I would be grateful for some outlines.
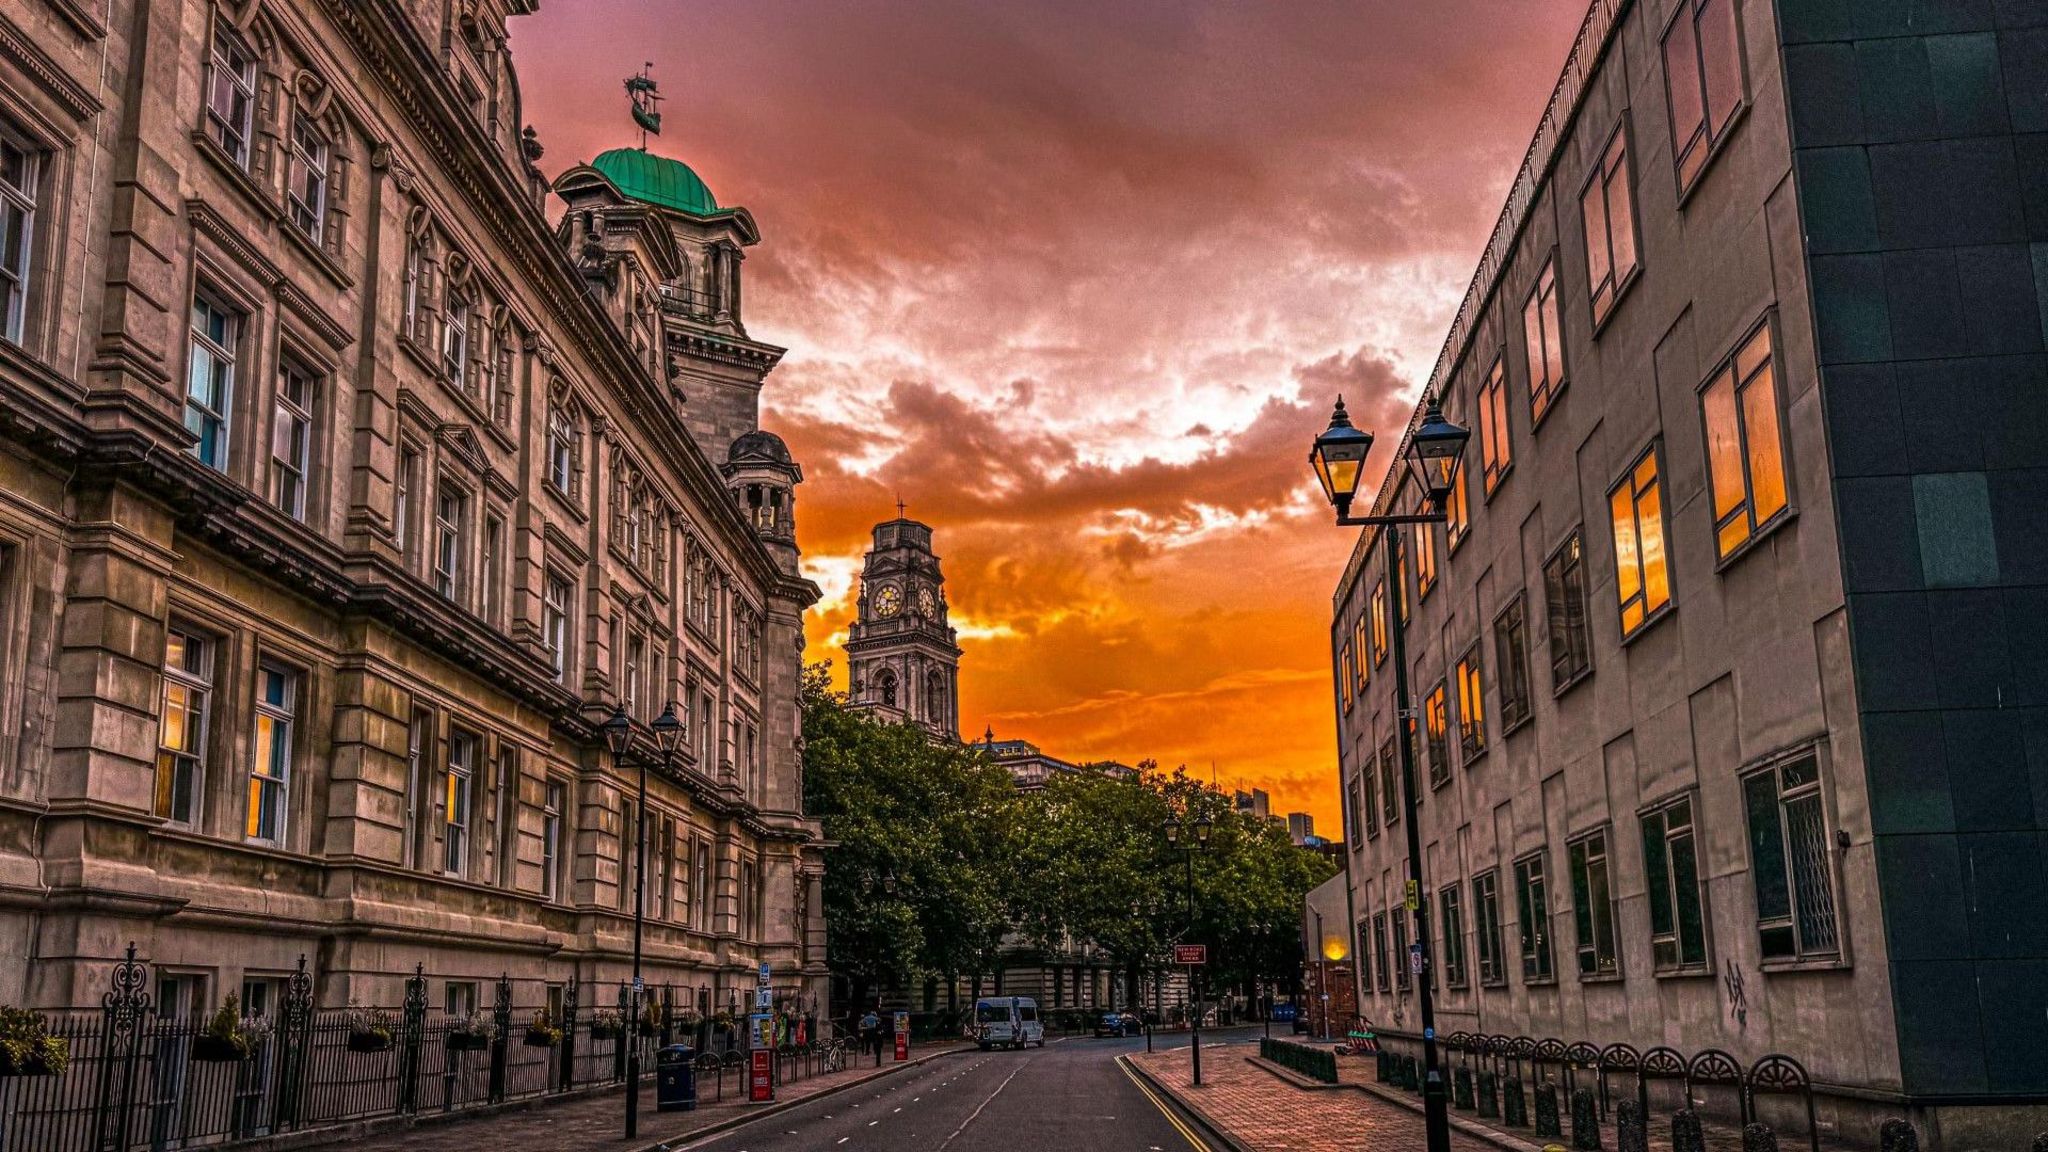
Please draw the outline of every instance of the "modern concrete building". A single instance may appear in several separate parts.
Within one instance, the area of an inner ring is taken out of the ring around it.
[[[1311,814],[1303,812],[1292,812],[1285,815],[1290,837],[1296,845],[1304,845],[1315,836],[1313,818]]]
[[[200,1011],[233,994],[260,1015],[304,954],[322,1005],[398,1003],[402,979],[423,964],[434,1008],[476,1009],[481,985],[509,973],[522,1011],[578,982],[625,978],[636,886],[648,897],[647,981],[722,1010],[771,968],[779,1000],[818,999],[825,986],[819,830],[803,816],[797,735],[802,612],[818,595],[799,570],[791,499],[800,474],[780,440],[756,427],[757,393],[782,351],[748,337],[741,313],[741,257],[760,237],[746,210],[721,205],[683,163],[625,148],[544,179],[505,36],[534,0],[396,4],[325,0],[24,1],[0,6],[0,294],[0,1002],[98,1005],[114,959],[136,941],[160,1012]],[[596,726],[621,706],[643,726],[673,701],[687,730],[681,752],[649,781],[647,874],[633,875],[634,768],[614,763]]]
[[[1255,788],[1249,791],[1235,790],[1233,794],[1233,801],[1236,811],[1257,820],[1265,821],[1271,818],[1269,793],[1262,789]]]
[[[1798,1058],[1820,1087],[1822,1120],[1870,1141],[1879,1115],[1910,1115],[1932,1147],[2017,1146],[2048,1123],[2048,790],[2048,522],[2048,5],[2022,1],[1940,4],[1863,0],[1601,0],[1593,5],[1427,385],[1473,434],[1445,526],[1409,530],[1398,583],[1388,588],[1381,534],[1362,534],[1336,593],[1332,648],[1363,1011],[1384,1025],[1415,1030],[1389,630],[1404,629],[1439,1033],[1478,1032]],[[1414,511],[1417,489],[1397,473],[1378,492],[1376,512]],[[1404,447],[1398,429],[1383,429],[1382,460]]]

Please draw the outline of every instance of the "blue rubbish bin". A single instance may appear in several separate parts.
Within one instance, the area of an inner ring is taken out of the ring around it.
[[[695,1053],[689,1045],[674,1044],[660,1050],[656,1055],[657,1073],[657,1112],[694,1111],[697,1106],[694,1063]]]

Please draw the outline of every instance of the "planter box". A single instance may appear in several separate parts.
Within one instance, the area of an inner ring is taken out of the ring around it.
[[[245,1040],[241,1041],[202,1034],[193,1038],[190,1057],[197,1062],[218,1063],[240,1062],[247,1060],[253,1052],[254,1045]]]
[[[446,1037],[447,1048],[452,1051],[465,1051],[482,1050],[489,1045],[489,1039],[480,1033],[451,1032]]]
[[[593,1025],[590,1031],[591,1038],[595,1040],[610,1040],[618,1038],[620,1031],[616,1026],[603,1026]]]
[[[50,1074],[50,1069],[43,1054],[39,1052],[32,1052],[17,1064],[4,1050],[0,1050],[0,1077],[19,1076],[41,1076]]]
[[[394,1045],[394,1037],[388,1033],[350,1033],[347,1040],[348,1050],[355,1053],[379,1053],[391,1050]]]
[[[561,1038],[560,1033],[550,1032],[530,1029],[526,1032],[525,1045],[529,1047],[540,1048],[551,1048],[558,1044]]]

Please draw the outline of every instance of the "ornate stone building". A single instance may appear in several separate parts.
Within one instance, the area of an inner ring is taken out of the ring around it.
[[[824,993],[819,829],[802,815],[798,707],[802,613],[818,594],[797,567],[792,496],[801,475],[780,440],[756,427],[758,390],[782,351],[748,337],[741,314],[741,258],[760,237],[746,210],[720,206],[685,165],[637,150],[611,151],[549,183],[538,167],[504,33],[534,0],[25,0],[0,10],[0,630],[0,1003],[96,1003],[110,963],[132,939],[154,969],[164,1010],[200,1009],[234,992],[257,1009],[304,953],[323,1003],[395,1003],[399,978],[424,963],[437,1007],[474,1005],[479,983],[509,971],[526,1006],[571,980],[619,980],[627,971],[634,884],[646,885],[648,978],[723,1007],[768,964],[783,999]],[[620,705],[644,725],[673,700],[688,730],[672,769],[649,774],[647,876],[632,875],[633,772],[612,762],[596,726]]]
[[[949,621],[939,559],[932,550],[932,527],[901,517],[874,526],[872,547],[864,561],[856,620],[851,624],[847,644],[851,700],[891,718],[918,723],[945,739],[958,741],[958,667],[961,651]]]

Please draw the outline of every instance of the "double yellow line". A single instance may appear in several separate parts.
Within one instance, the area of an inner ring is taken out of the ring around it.
[[[1212,1152],[1210,1146],[1195,1133],[1151,1088],[1131,1067],[1129,1055],[1117,1057],[1116,1064],[1139,1090],[1189,1143],[1196,1152]]]

